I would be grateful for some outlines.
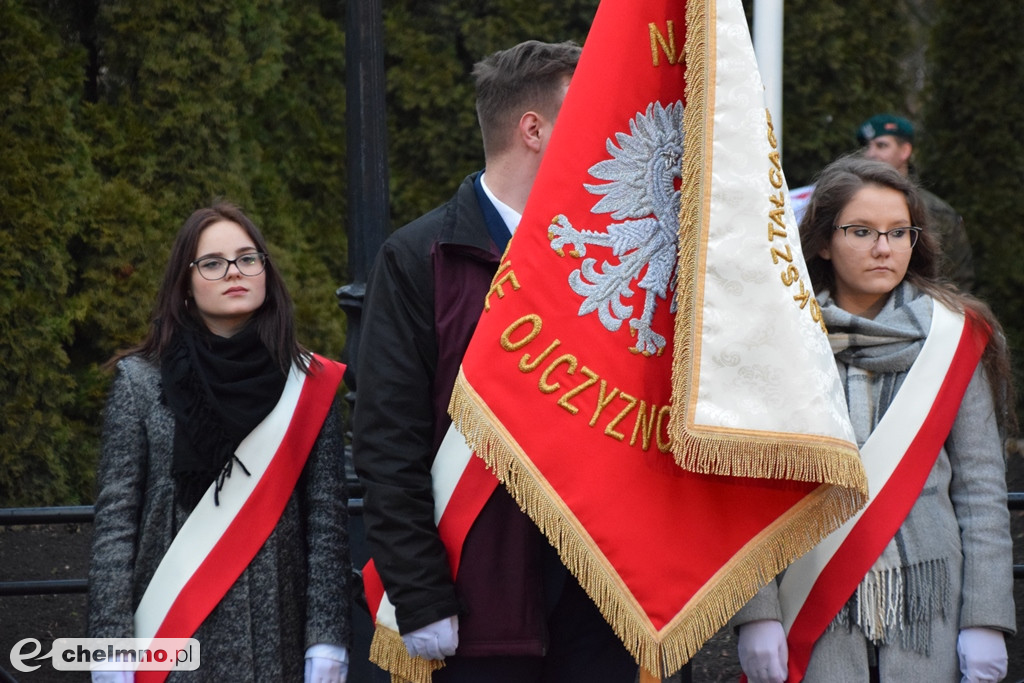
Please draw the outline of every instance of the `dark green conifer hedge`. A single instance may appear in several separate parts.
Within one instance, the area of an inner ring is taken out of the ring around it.
[[[95,185],[87,141],[76,125],[76,110],[80,97],[82,48],[57,41],[49,17],[19,2],[1,2],[0,11],[0,217],[0,423],[0,504],[43,504],[75,499],[81,490],[79,483],[90,479],[92,454],[80,451],[76,440],[88,426],[67,417],[75,408],[77,388],[68,350],[78,322],[86,313],[69,294],[77,278],[76,263],[68,246],[81,234],[90,191]]]
[[[0,4],[0,82],[4,160],[0,165],[0,261],[3,265],[0,339],[4,360],[0,375],[0,505],[40,505],[91,501],[102,408],[110,376],[102,367],[115,351],[137,342],[145,330],[173,234],[194,209],[222,196],[241,204],[263,230],[295,300],[302,341],[315,350],[336,358],[344,342],[344,321],[333,294],[346,274],[344,127],[344,32],[336,10],[327,13],[313,0],[212,0],[201,3],[160,0],[144,3],[14,0]]]
[[[295,298],[301,339],[314,350],[337,358],[343,346],[345,321],[333,294],[348,281],[346,223],[344,4],[314,0],[150,0],[142,4],[109,0],[6,0],[0,3],[0,464],[0,506],[90,502],[102,407],[110,376],[102,367],[116,350],[137,342],[143,333],[171,239],[190,211],[218,196],[232,199],[247,209],[266,234]],[[791,188],[806,183],[833,157],[854,149],[856,125],[879,110],[906,114],[922,125],[918,169],[923,179],[964,214],[975,254],[980,294],[994,304],[1020,357],[1024,336],[1024,219],[1018,195],[1024,176],[1022,4],[927,0],[822,2],[792,0],[785,3],[784,161]],[[473,105],[471,65],[487,54],[529,38],[583,42],[599,0],[524,3],[519,0],[387,0],[384,13],[392,225],[401,225],[446,199],[466,174],[482,167],[482,154]]]
[[[839,3],[810,0],[788,0],[784,3],[783,90],[783,143],[784,167],[790,189],[809,184],[823,167],[838,156],[857,149],[856,130],[861,122],[875,113],[887,111],[905,112],[912,92],[910,77],[901,66],[913,56],[908,11],[904,3],[881,3],[871,0],[849,0]]]
[[[922,174],[925,181],[962,214],[970,237],[977,279],[976,294],[989,303],[1004,326],[1014,355],[1018,405],[1024,404],[1024,200],[1024,37],[1024,3],[965,3],[954,0],[937,0],[929,70],[922,145]]]

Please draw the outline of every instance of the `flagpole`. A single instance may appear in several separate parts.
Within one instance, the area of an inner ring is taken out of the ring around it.
[[[656,676],[645,669],[641,666],[640,673],[638,683],[661,683],[662,679]]]
[[[782,154],[782,105],[783,31],[783,0],[754,0],[753,38],[754,48],[760,74],[765,87],[766,104],[772,117],[779,153]]]

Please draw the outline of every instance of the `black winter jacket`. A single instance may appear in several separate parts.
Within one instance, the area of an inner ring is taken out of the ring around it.
[[[401,632],[406,633],[457,613],[460,617],[458,655],[542,655],[546,644],[543,561],[548,543],[502,487],[496,488],[465,541],[458,578],[453,582],[446,553],[435,526],[430,471],[437,449],[451,423],[447,408],[458,369],[483,308],[484,298],[499,262],[498,248],[490,238],[474,185],[475,175],[467,177],[450,201],[393,233],[379,251],[368,282],[357,366],[357,397],[354,412],[353,452],[355,468],[365,489],[364,514],[369,550],[395,611]]]

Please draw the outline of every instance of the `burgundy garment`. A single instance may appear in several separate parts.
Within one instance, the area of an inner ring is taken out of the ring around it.
[[[448,412],[449,401],[462,359],[474,332],[484,305],[484,299],[499,262],[499,255],[494,252],[486,252],[474,247],[450,243],[435,243],[430,251],[434,280],[434,316],[437,353],[433,392],[435,420],[435,433],[434,450],[438,449],[451,422]]]
[[[532,522],[500,487],[488,502],[465,542],[456,583],[451,582],[449,561],[434,524],[430,469],[436,450],[450,426],[448,404],[461,361],[479,319],[500,255],[490,236],[472,176],[466,179],[450,201],[395,232],[381,248],[368,281],[358,364],[358,392],[353,415],[353,453],[355,468],[364,487],[364,521],[371,555],[394,607],[401,632],[406,633],[456,613],[460,614],[460,650],[499,654],[544,653],[548,640],[545,609],[546,563],[538,560],[548,544]]]
[[[460,656],[543,655],[547,642],[541,552],[546,540],[503,487],[499,486],[486,504],[467,536],[456,584],[456,593],[462,605],[459,652]],[[435,378],[435,451],[452,423],[447,411],[453,387],[463,356],[473,334],[499,260],[496,246],[489,253],[469,246],[437,242],[431,252],[434,274],[436,335],[438,354]]]
[[[516,656],[541,656],[546,654],[548,641],[546,593],[542,554],[547,541],[503,487],[498,486],[488,501],[468,534],[463,550],[463,558],[456,581],[456,592],[465,609],[459,618],[459,656],[468,657],[511,655]]]

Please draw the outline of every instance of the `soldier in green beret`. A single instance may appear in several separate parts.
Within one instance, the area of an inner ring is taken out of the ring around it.
[[[943,257],[940,267],[940,274],[952,281],[963,291],[968,292],[973,288],[975,276],[970,245],[962,218],[950,205],[934,194],[921,187],[921,193],[929,213],[929,224],[939,236]],[[911,175],[912,166],[910,161],[914,142],[914,128],[912,123],[905,118],[889,114],[878,114],[868,119],[858,128],[857,139],[867,158],[888,163],[905,176]]]

